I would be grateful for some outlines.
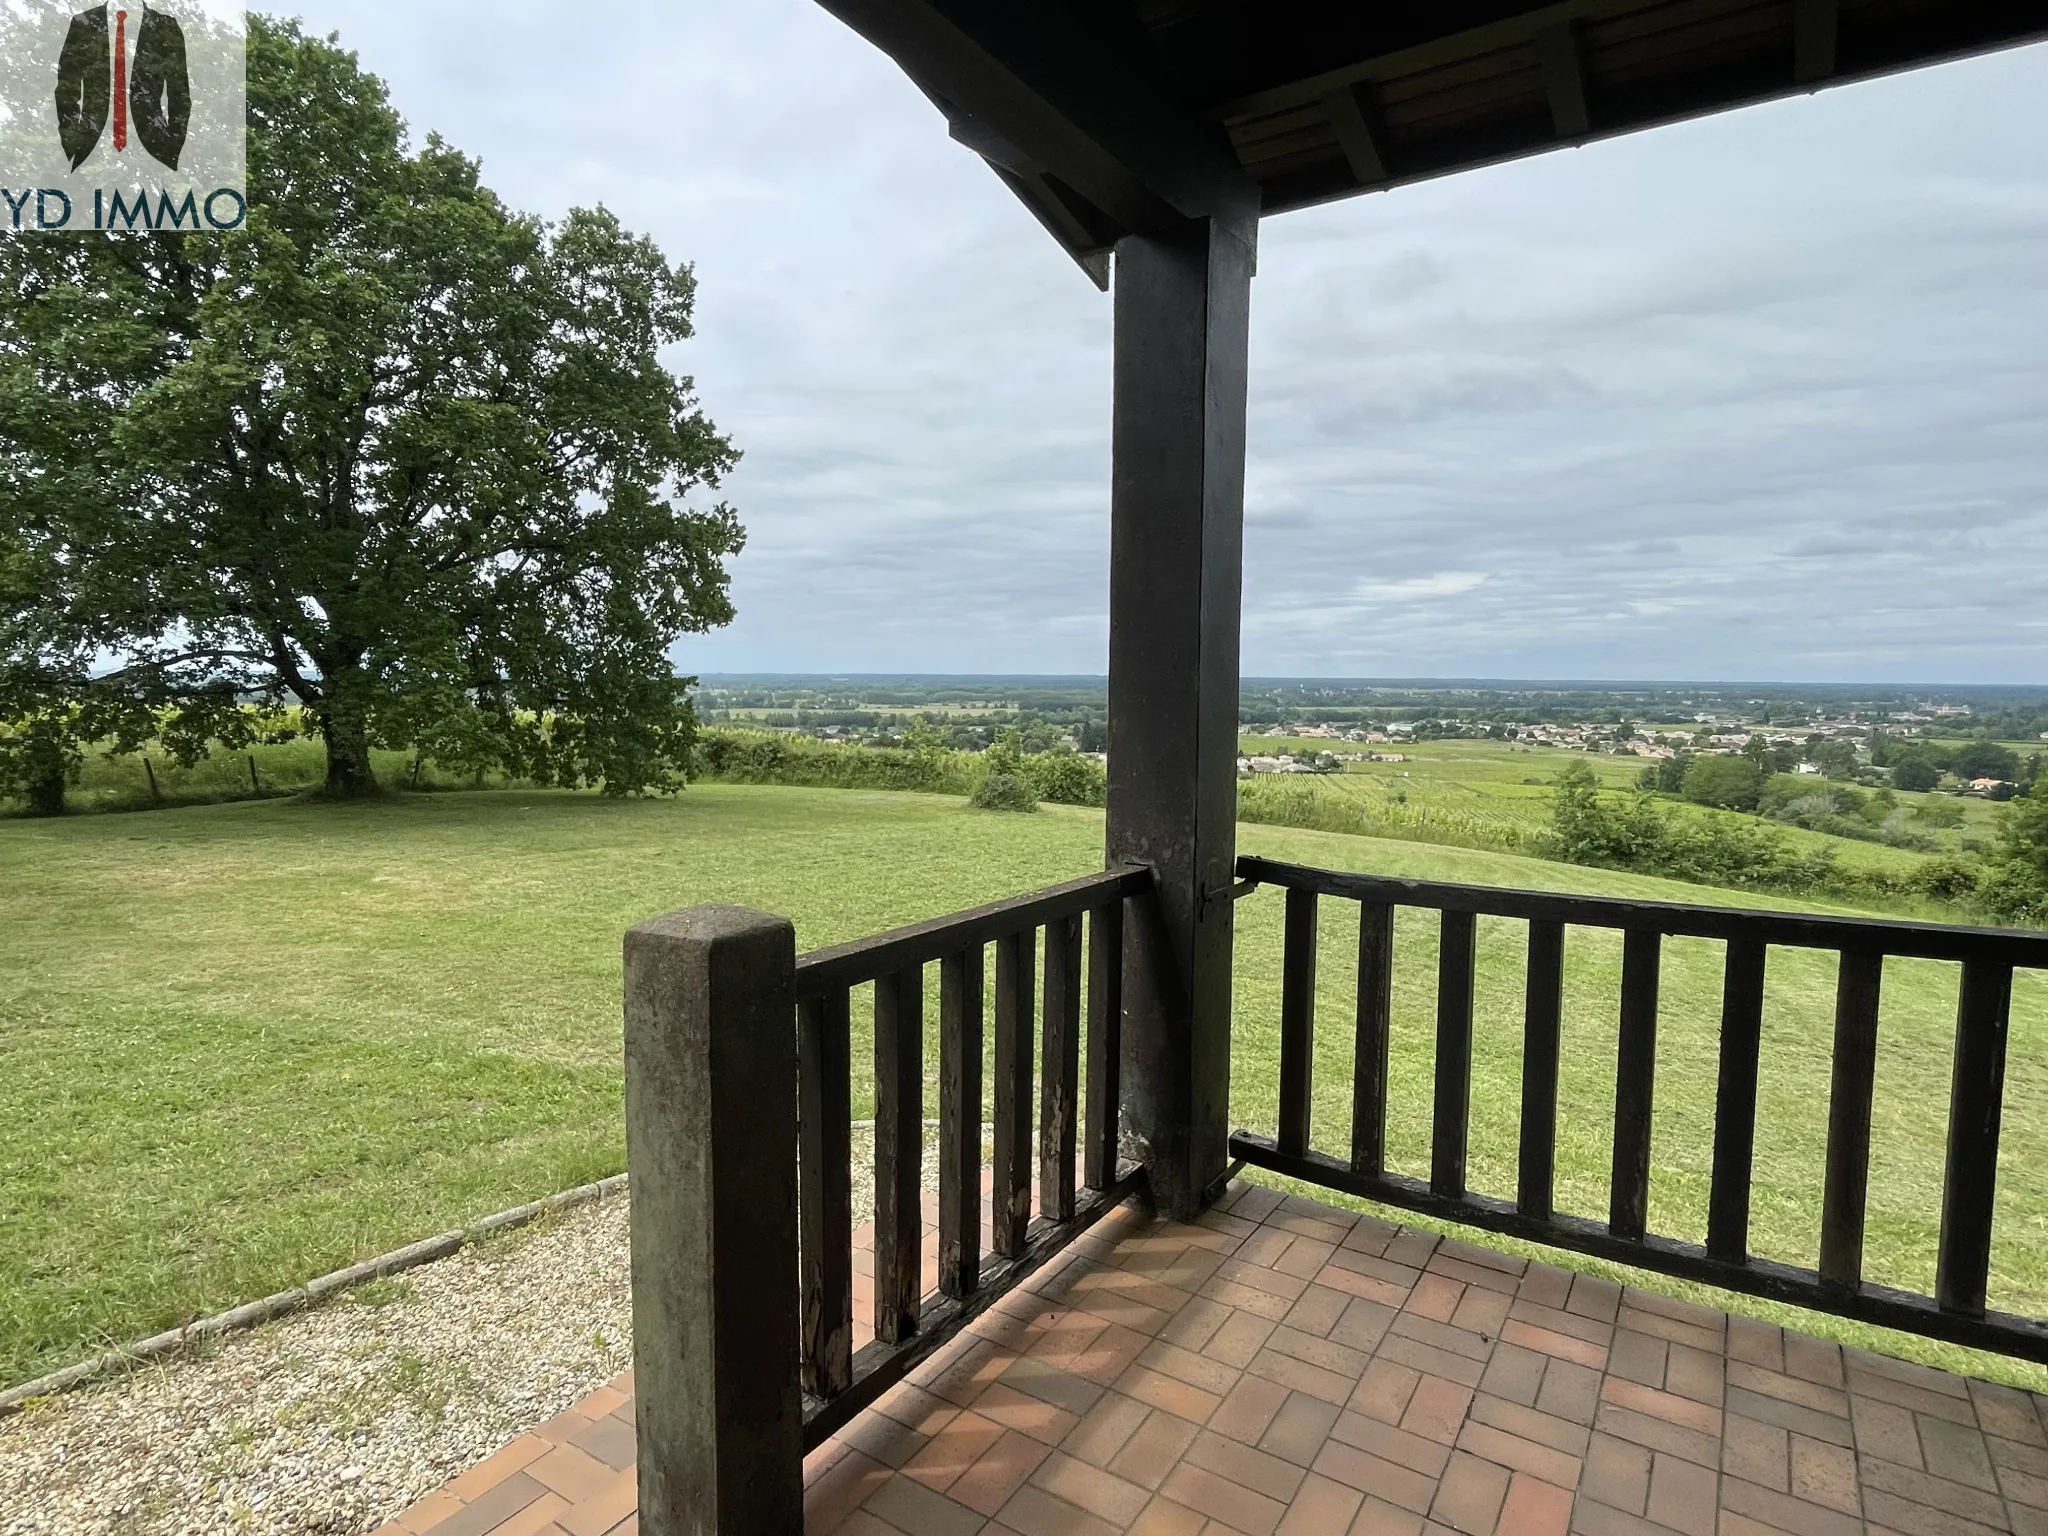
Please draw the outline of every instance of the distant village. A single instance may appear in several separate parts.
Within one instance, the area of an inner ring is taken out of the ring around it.
[[[1930,704],[1921,708],[1887,712],[1882,718],[1854,717],[1816,718],[1796,724],[1759,723],[1702,713],[1692,718],[1690,731],[1669,721],[1652,727],[1620,723],[1566,723],[1482,724],[1451,721],[1395,721],[1374,727],[1288,723],[1245,732],[1248,737],[1332,743],[1330,750],[1240,754],[1239,775],[1330,773],[1354,762],[1402,763],[1412,755],[1400,749],[1424,740],[1488,739],[1520,745],[1658,760],[1707,755],[1733,756],[1763,748],[1776,753],[1788,772],[1822,777],[1833,761],[1869,770],[1880,740],[1903,743],[1945,733],[1962,734],[1973,711],[1963,706]],[[2009,779],[1985,776],[1962,778],[1956,792],[1999,798],[2013,787]],[[1827,743],[1840,743],[1830,752],[1818,749]]]

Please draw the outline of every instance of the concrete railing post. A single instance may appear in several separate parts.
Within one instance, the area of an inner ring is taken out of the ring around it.
[[[653,919],[628,930],[624,954],[625,1053],[640,1531],[651,1536],[783,1536],[802,1530],[802,1412],[798,1373],[797,1089],[793,927],[788,919],[728,906],[703,906]]]

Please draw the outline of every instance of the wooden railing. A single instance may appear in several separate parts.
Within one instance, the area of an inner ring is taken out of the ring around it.
[[[804,955],[796,964],[801,1188],[801,1350],[806,1450],[825,1439],[964,1325],[1127,1195],[1137,1172],[1117,1158],[1124,903],[1150,888],[1149,871],[1120,868],[1005,901]],[[874,1342],[853,1351],[850,1149],[851,990],[873,983],[875,1103]],[[940,1013],[938,1295],[927,1306],[921,1293],[924,971],[937,962]],[[993,1141],[990,1256],[980,1254],[985,960],[994,945]],[[1032,1217],[1034,1026],[1038,1035],[1037,1206]],[[1086,1154],[1079,1153],[1084,986],[1087,1054]],[[1042,1024],[1034,1004],[1040,931],[1044,932]],[[1089,924],[1087,976],[1083,977],[1083,919]]]
[[[1345,874],[1244,857],[1237,865],[1241,883],[1285,888],[1277,1135],[1234,1134],[1230,1149],[1243,1161],[1340,1191],[1625,1263],[1933,1336],[2048,1362],[2048,1323],[1986,1309],[2009,1012],[2016,968],[2048,969],[2048,934],[1510,891]],[[1934,1295],[1926,1296],[1869,1282],[1862,1271],[1881,972],[1888,955],[1954,962],[1962,967]],[[1775,1262],[1749,1252],[1749,1221],[1766,956],[1773,945],[1840,954],[1817,1270]],[[1661,952],[1667,935],[1726,941],[1709,1212],[1703,1246],[1647,1231]],[[1619,930],[1623,937],[1609,1213],[1605,1222],[1555,1211],[1557,1107],[1566,933],[1571,926]],[[1478,917],[1522,919],[1528,926],[1518,1173],[1513,1201],[1467,1188]],[[1429,1179],[1418,1179],[1387,1168],[1387,1097],[1395,909],[1402,906],[1440,913]],[[1310,1147],[1319,897],[1359,904],[1352,1110],[1348,1159]]]
[[[1124,905],[1153,887],[1148,869],[1119,868],[1021,897],[796,958],[789,920],[735,907],[697,907],[638,925],[625,938],[625,1047],[641,1525],[644,1530],[791,1531],[802,1528],[801,1458],[1133,1190],[1143,1173],[1117,1156]],[[854,1350],[851,1142],[852,992],[873,984],[875,1137],[872,1343]],[[936,1295],[922,1295],[925,969],[939,966],[939,1209]],[[994,945],[992,1252],[981,1255],[985,958]],[[1043,1009],[1037,1008],[1039,933],[1044,932]]]

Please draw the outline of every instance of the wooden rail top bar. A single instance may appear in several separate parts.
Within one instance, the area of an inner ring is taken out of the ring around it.
[[[1790,913],[1502,889],[1322,870],[1245,855],[1236,863],[1239,877],[1259,883],[1360,901],[1518,919],[1805,948],[1880,952],[1890,956],[1964,962],[1989,962],[2021,968],[2048,969],[2048,934],[1901,920]]]
[[[1024,895],[890,930],[881,934],[809,952],[796,961],[796,994],[799,1002],[875,980],[879,976],[943,958],[962,949],[1052,921],[1085,913],[1111,901],[1140,894],[1151,888],[1151,870],[1137,865],[1110,869]]]

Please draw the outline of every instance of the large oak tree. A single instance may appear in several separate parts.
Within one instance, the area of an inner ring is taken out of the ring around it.
[[[724,564],[743,538],[731,509],[685,505],[737,458],[659,353],[691,334],[694,277],[599,208],[550,225],[511,212],[479,181],[478,166],[433,137],[414,149],[381,84],[343,50],[288,23],[249,17],[249,220],[230,234],[158,232],[0,236],[0,773],[50,809],[50,783],[90,740],[158,738],[184,754],[261,729],[250,700],[295,704],[326,742],[330,793],[372,789],[371,745],[411,745],[441,760],[625,793],[679,783],[695,723],[667,653],[677,638],[730,620]]]

